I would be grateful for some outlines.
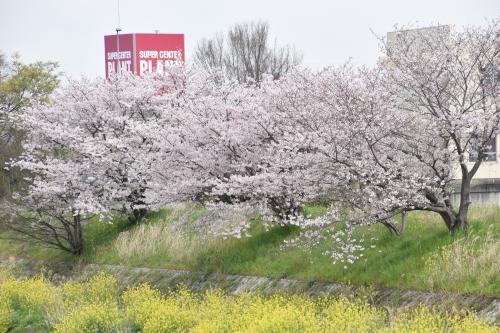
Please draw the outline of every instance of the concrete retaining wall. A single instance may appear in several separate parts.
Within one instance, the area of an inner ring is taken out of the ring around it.
[[[472,206],[487,205],[500,205],[500,179],[473,179],[471,186],[471,196]],[[457,181],[454,185],[454,192],[451,197],[452,202],[454,206],[458,206],[460,199],[460,185]]]

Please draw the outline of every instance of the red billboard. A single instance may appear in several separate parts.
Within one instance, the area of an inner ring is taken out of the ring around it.
[[[132,34],[110,35],[104,37],[105,45],[105,60],[106,78],[112,73],[132,72],[139,75],[148,72],[163,73],[166,68],[170,66],[182,64],[185,60],[184,49],[184,34],[158,34],[134,33]]]

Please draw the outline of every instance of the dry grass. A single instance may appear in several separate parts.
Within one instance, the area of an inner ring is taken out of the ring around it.
[[[497,218],[499,215],[499,207],[496,205],[482,205],[480,206],[471,206],[470,210],[469,211],[469,220],[476,220],[485,221]]]
[[[456,284],[461,284],[467,281],[472,282],[481,288],[493,283],[495,278],[500,276],[500,266],[498,256],[500,252],[500,240],[492,235],[489,229],[485,236],[481,237],[472,233],[465,237],[461,238],[446,246],[442,247],[440,251],[433,253],[427,260],[425,264],[425,280],[428,286],[432,288],[448,289],[452,287]],[[464,293],[469,290],[463,290]]]
[[[172,260],[181,262],[187,260],[200,251],[214,240],[203,238],[201,236],[187,232],[181,228],[177,228],[172,224],[184,219],[189,219],[189,215],[194,212],[189,206],[183,209],[177,210],[162,220],[142,224],[128,231],[120,233],[115,241],[114,246],[120,258],[126,262],[134,260],[141,260],[159,255],[166,255]]]
[[[142,263],[148,259],[168,261],[182,266],[192,262],[199,254],[211,249],[223,247],[235,241],[232,237],[224,236],[226,232],[230,235],[233,229],[242,230],[246,233],[250,225],[248,221],[257,213],[253,211],[236,209],[207,209],[193,203],[188,203],[180,208],[174,209],[165,217],[141,224],[128,231],[121,232],[114,242],[114,247],[119,258],[128,263]]]

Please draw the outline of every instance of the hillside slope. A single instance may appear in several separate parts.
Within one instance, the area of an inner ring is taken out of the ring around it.
[[[363,228],[358,235],[365,238],[365,250],[361,259],[351,264],[342,263],[332,264],[332,259],[320,254],[335,246],[327,242],[321,243],[319,247],[308,249],[283,246],[283,241],[295,237],[299,232],[296,228],[277,227],[264,231],[258,219],[253,220],[252,237],[238,239],[206,238],[200,233],[182,230],[173,231],[171,226],[181,219],[187,219],[188,223],[196,223],[207,217],[204,208],[190,205],[178,210],[164,210],[150,214],[147,221],[134,227],[127,227],[125,219],[116,219],[112,225],[95,221],[86,226],[87,247],[82,256],[77,258],[52,249],[42,248],[36,244],[0,239],[0,257],[8,256],[57,261],[79,261],[87,263],[116,264],[143,267],[170,268],[289,278],[314,281],[336,281],[346,283],[432,290],[439,290],[495,296],[500,296],[500,265],[498,259],[500,248],[500,207],[485,207],[472,209],[470,233],[450,236],[440,219],[432,214],[420,213],[409,214],[406,232],[400,237],[391,236],[384,227],[377,225]],[[325,212],[323,207],[313,206],[306,209],[310,215],[317,215]]]

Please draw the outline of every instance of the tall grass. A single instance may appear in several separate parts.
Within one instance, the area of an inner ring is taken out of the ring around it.
[[[195,233],[191,233],[184,229],[178,226],[183,224],[199,217],[199,213],[200,209],[192,205],[188,205],[180,209],[172,211],[170,214],[162,216],[158,219],[153,219],[130,230],[120,233],[114,242],[114,247],[120,259],[128,263],[141,262],[148,258],[156,257],[160,257],[164,260],[174,260],[179,262],[186,261],[204,249],[213,239]]]
[[[494,282],[500,275],[500,264],[499,260],[500,248],[500,241],[493,237],[491,230],[489,230],[486,235],[481,237],[473,233],[468,234],[467,236],[456,240],[452,243],[431,254],[427,260],[425,265],[424,278],[428,287],[448,290],[454,285],[459,284],[464,285],[468,282],[476,288],[483,289]],[[472,290],[461,290],[464,292],[469,292]]]
[[[140,225],[132,230],[123,232],[118,237],[115,242],[115,248],[120,258],[126,262],[138,261],[160,255],[164,255],[168,258],[180,261],[187,259],[200,252],[206,246],[199,236],[189,235],[183,232],[172,230],[168,224],[160,223],[149,223]]]

